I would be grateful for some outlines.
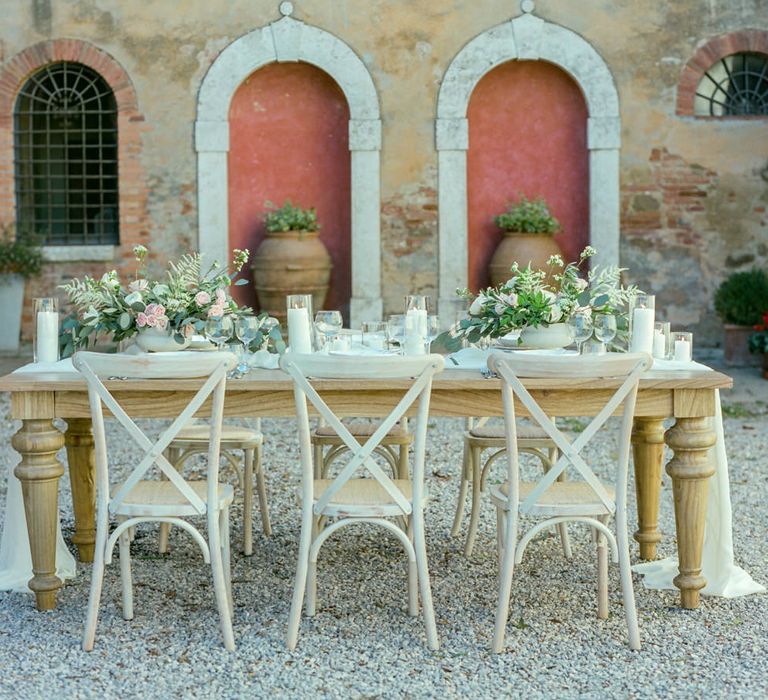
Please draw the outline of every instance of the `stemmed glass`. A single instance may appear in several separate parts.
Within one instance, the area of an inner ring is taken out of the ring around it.
[[[233,322],[231,316],[221,316],[219,317],[211,317],[206,320],[204,329],[206,338],[215,344],[219,351],[223,350],[228,340],[232,337],[233,329]]]
[[[343,325],[343,319],[340,311],[334,310],[321,310],[316,313],[315,320],[315,326],[318,332],[322,334],[323,338],[323,349],[327,352],[330,348],[330,343],[339,333]]]
[[[240,340],[242,347],[237,368],[238,373],[245,374],[249,368],[248,358],[250,353],[249,349],[250,345],[257,336],[260,329],[260,322],[258,318],[251,316],[238,318],[235,324],[235,335]]]
[[[270,332],[276,327],[280,325],[278,319],[270,316],[262,320],[261,326],[262,340],[260,350],[267,350],[270,338]]]
[[[606,313],[596,313],[593,320],[594,335],[601,344],[600,353],[601,354],[606,352],[607,344],[616,336],[617,330],[617,321],[615,315]]]
[[[427,347],[430,348],[432,343],[439,334],[440,321],[438,315],[429,315],[427,319]]]
[[[578,311],[570,318],[569,323],[574,332],[574,340],[576,343],[579,354],[582,354],[582,344],[592,336],[593,324],[591,314],[583,311]]]

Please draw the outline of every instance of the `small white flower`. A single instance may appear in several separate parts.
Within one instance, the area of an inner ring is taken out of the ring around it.
[[[472,303],[469,309],[469,315],[479,315],[482,311],[483,307],[488,300],[486,296],[479,294]]]
[[[580,292],[585,290],[588,286],[588,281],[582,278],[577,278],[574,283],[575,288]]]
[[[101,278],[101,283],[106,286],[110,287],[115,288],[119,287],[119,281],[117,277],[117,271],[113,270],[103,274]]]

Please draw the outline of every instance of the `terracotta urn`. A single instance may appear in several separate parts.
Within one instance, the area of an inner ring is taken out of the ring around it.
[[[547,234],[503,231],[503,236],[491,259],[489,266],[489,274],[492,286],[497,286],[507,281],[511,277],[510,269],[514,261],[521,267],[525,268],[529,263],[533,269],[543,269],[551,255],[563,255],[560,247],[551,235]]]
[[[286,317],[286,295],[291,294],[312,294],[313,309],[322,309],[328,291],[332,264],[330,254],[321,240],[317,231],[286,231],[284,232],[268,232],[254,255],[252,267],[254,286],[260,309],[279,319],[284,324]]]
[[[749,352],[749,338],[754,332],[753,326],[744,326],[726,323],[724,326],[724,362],[726,366],[760,366],[761,362],[760,355]]]

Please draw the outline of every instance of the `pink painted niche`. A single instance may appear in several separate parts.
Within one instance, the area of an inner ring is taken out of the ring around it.
[[[472,94],[468,108],[469,146],[467,158],[468,230],[468,281],[470,289],[475,290],[490,285],[487,266],[502,234],[492,219],[521,193],[530,198],[542,195],[560,222],[562,230],[556,238],[568,260],[573,260],[589,241],[589,173],[587,139],[587,108],[580,89],[570,76],[555,65],[542,61],[510,61],[490,71],[479,81]]]
[[[279,207],[289,198],[294,205],[317,208],[321,239],[329,250],[333,261],[330,288],[324,307],[330,309],[341,309],[347,319],[351,289],[351,254],[350,155],[348,144],[349,109],[344,94],[332,78],[320,69],[305,63],[272,63],[256,71],[243,82],[234,95],[229,111],[230,147],[228,160],[229,204],[229,248],[248,248],[253,254],[266,233],[263,220],[269,201]],[[232,289],[239,302],[257,307],[253,283]]]

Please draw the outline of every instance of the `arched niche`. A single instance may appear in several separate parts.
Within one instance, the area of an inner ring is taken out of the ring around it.
[[[372,78],[361,60],[348,45],[330,33],[292,18],[290,3],[282,3],[281,10],[287,15],[278,21],[244,35],[225,48],[207,71],[199,92],[195,128],[195,144],[198,166],[198,212],[199,248],[205,259],[225,261],[229,256],[228,233],[228,193],[229,109],[232,98],[241,83],[256,70],[272,62],[306,62],[319,68],[333,78],[343,92],[349,107],[349,147],[351,154],[351,284],[350,321],[353,326],[363,320],[380,318],[382,313],[380,246],[380,167],[381,125],[378,98]]]
[[[589,201],[590,242],[598,251],[597,264],[619,264],[619,170],[620,124],[618,93],[608,67],[594,48],[581,36],[561,26],[544,20],[531,14],[533,3],[523,2],[524,14],[484,32],[465,45],[450,64],[442,81],[438,97],[436,129],[436,144],[438,152],[439,256],[439,306],[441,314],[451,315],[460,303],[455,294],[456,288],[466,287],[468,274],[467,154],[469,137],[467,110],[472,93],[479,80],[492,69],[510,60],[543,60],[554,64],[568,73],[582,90],[588,109],[587,132],[590,178]]]

